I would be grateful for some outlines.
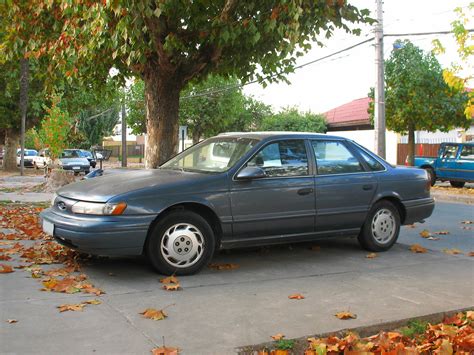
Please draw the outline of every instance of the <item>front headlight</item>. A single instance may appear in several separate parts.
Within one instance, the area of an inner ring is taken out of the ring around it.
[[[120,215],[123,213],[127,206],[126,202],[112,203],[96,203],[80,201],[74,204],[71,209],[73,213],[81,214],[100,215]]]

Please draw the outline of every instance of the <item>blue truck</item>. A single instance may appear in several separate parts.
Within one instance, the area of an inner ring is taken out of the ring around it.
[[[437,157],[415,157],[414,166],[425,169],[428,173],[431,179],[431,184],[434,185],[436,181],[449,181],[452,187],[462,188],[466,182],[474,182],[474,142],[469,143],[442,143],[440,146]]]

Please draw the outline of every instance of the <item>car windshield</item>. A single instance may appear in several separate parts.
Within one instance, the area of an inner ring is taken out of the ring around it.
[[[209,139],[186,150],[159,167],[165,169],[172,169],[186,171],[210,173],[218,173],[227,171],[247,152],[258,142],[258,140],[246,138],[226,137],[218,137]]]
[[[61,154],[61,158],[76,158],[80,157],[80,156],[76,150],[66,150]]]
[[[82,157],[91,158],[92,158],[92,154],[88,151],[80,151]]]

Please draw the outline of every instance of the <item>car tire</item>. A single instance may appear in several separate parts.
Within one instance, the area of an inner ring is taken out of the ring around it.
[[[436,175],[433,169],[429,167],[427,168],[423,168],[427,171],[428,175],[428,179],[430,180],[431,186],[434,186],[436,182]]]
[[[90,170],[86,170],[84,171],[85,175],[86,175],[90,173]]]
[[[396,206],[392,203],[386,200],[381,200],[373,205],[370,211],[358,237],[358,241],[363,248],[370,251],[377,252],[385,251],[391,248],[396,241],[397,241],[400,229],[400,214]]]
[[[461,181],[450,181],[450,185],[455,188],[463,188],[465,184],[465,182]]]
[[[180,210],[171,212],[158,221],[151,231],[145,246],[145,252],[152,265],[159,273],[167,275],[191,275],[201,270],[212,258],[215,247],[215,239],[213,230],[207,221],[200,215],[191,211]]]

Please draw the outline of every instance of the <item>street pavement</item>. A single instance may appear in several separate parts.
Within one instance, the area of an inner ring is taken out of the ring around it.
[[[378,254],[374,259],[366,258],[367,253],[352,239],[335,239],[305,244],[258,249],[244,249],[222,252],[214,258],[213,263],[234,263],[241,266],[236,270],[216,271],[207,268],[197,275],[179,278],[183,290],[172,292],[163,290],[159,280],[162,276],[155,273],[143,258],[100,258],[88,262],[84,271],[96,286],[104,290],[101,305],[85,307],[84,311],[59,313],[56,307],[64,303],[77,303],[90,298],[82,294],[69,295],[39,291],[40,283],[22,271],[0,275],[0,354],[149,354],[152,348],[163,345],[180,347],[183,354],[233,354],[236,347],[271,341],[270,335],[284,333],[288,339],[349,328],[363,326],[474,306],[474,258],[467,255],[474,247],[474,225],[460,224],[466,220],[474,220],[472,205],[438,202],[432,218],[414,228],[402,227],[399,242],[390,251]],[[139,313],[148,308],[165,309],[169,317],[160,321],[145,319]],[[438,236],[440,240],[425,240],[419,234],[424,228],[432,232],[447,230],[451,234]],[[346,321],[337,319],[334,314],[340,311],[350,311],[358,315],[357,319]],[[427,253],[415,254],[409,251],[409,245],[419,243],[429,249]],[[458,248],[463,255],[449,255],[443,252],[443,248]],[[292,301],[287,296],[300,292],[306,299]],[[6,319],[17,319],[18,323],[8,324]],[[316,245],[320,246],[319,250],[310,249]]]

